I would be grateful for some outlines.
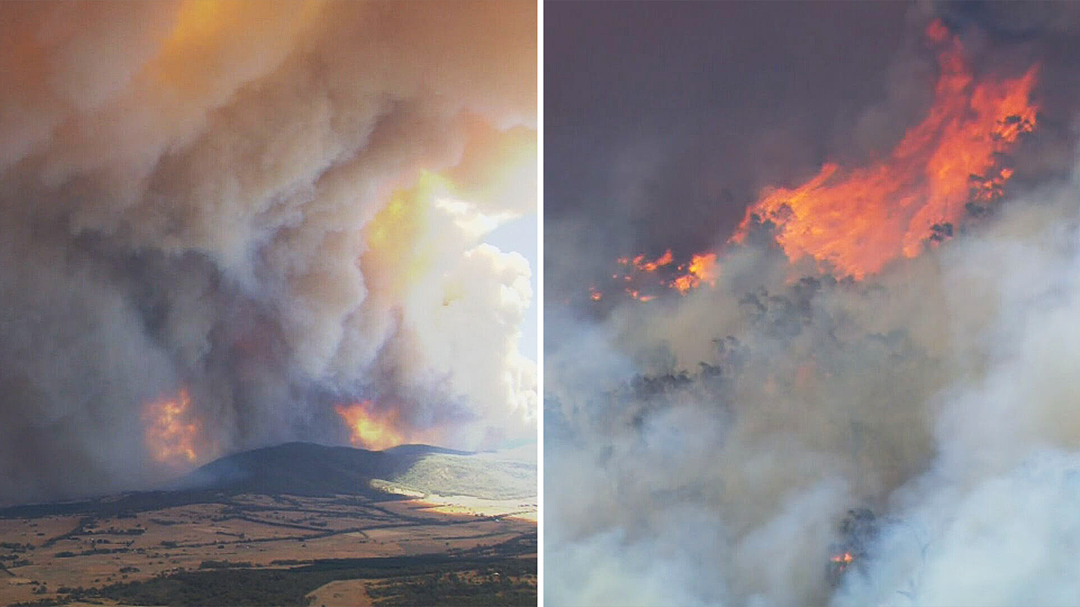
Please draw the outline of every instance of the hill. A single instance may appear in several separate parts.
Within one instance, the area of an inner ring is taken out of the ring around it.
[[[107,515],[214,501],[222,497],[245,494],[317,497],[352,495],[380,501],[431,495],[460,495],[486,499],[517,499],[537,496],[536,463],[513,455],[494,453],[473,453],[426,445],[404,445],[381,451],[299,442],[292,442],[229,455],[211,462],[159,490],[131,492],[120,495],[57,503],[23,505],[0,508],[0,518],[97,513]]]
[[[182,479],[175,485],[176,489],[219,490],[227,493],[284,494],[307,496],[322,496],[340,494],[379,497],[383,494],[370,485],[374,479],[392,479],[406,474],[420,461],[432,456],[450,455],[468,458],[469,453],[425,445],[405,445],[382,451],[376,451],[347,447],[335,447],[303,442],[293,442],[239,453],[221,458],[201,467]]]

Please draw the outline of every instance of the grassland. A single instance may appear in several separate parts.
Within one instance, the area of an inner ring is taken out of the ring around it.
[[[318,589],[337,580],[364,579],[362,590],[375,605],[426,604],[420,597],[446,591],[447,604],[470,604],[473,599],[490,601],[484,604],[535,604],[535,524],[512,516],[525,502],[491,515],[450,515],[433,510],[430,503],[404,499],[379,500],[353,495],[317,497],[242,494],[220,495],[208,501],[120,512],[107,500],[66,515],[63,508],[0,511],[0,597],[0,605],[25,603],[206,605],[217,604],[332,604]],[[346,596],[340,604],[356,604]]]

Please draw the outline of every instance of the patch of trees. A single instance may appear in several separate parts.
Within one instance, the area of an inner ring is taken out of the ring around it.
[[[10,550],[15,553],[22,553],[33,550],[34,548],[33,544],[27,543],[23,544],[15,542],[0,542],[0,548]]]
[[[67,601],[59,602],[57,599],[49,598],[38,599],[38,600],[13,603],[8,606],[11,607],[53,607],[67,604]]]
[[[391,604],[486,605],[536,605],[536,586],[522,579],[536,575],[536,558],[462,556],[454,557],[442,553],[403,557],[317,560],[311,564],[287,569],[239,569],[249,563],[230,563],[225,569],[217,566],[221,561],[200,570],[161,574],[149,580],[113,584],[94,591],[87,595],[129,604],[192,606],[251,606],[272,604],[287,607],[308,605],[307,594],[334,580],[369,579],[390,580],[397,588],[386,600]],[[535,533],[530,538],[525,538],[494,550],[501,553],[535,549]],[[467,587],[461,586],[462,572],[481,572],[478,581]],[[445,597],[434,596],[439,592],[447,592]]]
[[[284,559],[277,559],[271,561],[271,565],[288,566],[292,566],[304,564],[310,564],[314,562],[313,560]]]
[[[112,535],[126,535],[135,536],[144,534],[147,529],[139,527],[134,527],[126,529],[118,529],[110,526],[106,531],[100,532],[102,533]]]
[[[111,554],[126,553],[130,551],[128,547],[110,549],[98,548],[86,550],[77,553],[72,551],[62,551],[55,554],[54,556],[58,558],[69,558],[79,556],[86,556],[106,554]]]
[[[210,569],[246,568],[254,567],[251,561],[232,562],[226,559],[224,560],[205,560],[200,563],[199,570]]]
[[[91,516],[87,516],[81,518],[75,528],[61,535],[51,538],[42,544],[42,547],[49,547],[59,541],[80,535],[85,534],[88,527],[92,527],[96,521],[95,517]]]
[[[414,605],[485,606],[518,606],[535,604],[537,600],[536,585],[522,578],[527,572],[508,563],[486,568],[470,578],[455,572],[419,576],[411,578],[395,578],[382,583],[369,585],[366,592],[381,605],[395,606]]]

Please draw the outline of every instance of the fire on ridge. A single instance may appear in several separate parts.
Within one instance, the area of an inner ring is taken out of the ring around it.
[[[821,271],[858,280],[879,272],[897,257],[914,258],[930,244],[950,234],[970,210],[999,199],[1014,170],[1003,159],[1024,134],[1036,129],[1038,105],[1031,99],[1040,68],[1036,63],[1016,78],[987,77],[976,79],[961,41],[938,19],[926,27],[926,41],[937,53],[939,72],[932,105],[922,121],[909,129],[888,156],[866,166],[849,168],[826,162],[815,176],[796,188],[768,187],[748,210],[728,244],[743,243],[754,224],[770,223],[774,239],[792,263],[812,257]],[[672,262],[670,251],[651,263],[642,255],[617,260],[629,271],[612,275],[613,282],[622,280],[621,290],[635,300],[649,301],[668,288],[684,293],[704,285],[714,286],[718,274],[717,251],[703,251],[678,268],[687,272],[673,279],[642,282],[641,278]],[[598,302],[605,295],[600,288],[590,288],[591,299]]]
[[[371,450],[383,450],[409,442],[411,437],[404,431],[398,428],[399,422],[396,410],[390,409],[379,411],[371,400],[367,400],[345,405],[335,405],[335,411],[350,430],[350,441],[353,446]]]
[[[927,27],[927,39],[938,51],[939,76],[932,106],[922,122],[908,130],[887,158],[871,165],[848,170],[827,162],[816,176],[794,189],[778,188],[768,189],[759,201],[751,206],[731,242],[741,242],[754,221],[771,221],[775,226],[775,239],[792,262],[810,255],[822,268],[859,279],[878,272],[899,255],[910,258],[920,254],[935,226],[952,226],[963,219],[968,203],[984,203],[1000,196],[1003,184],[1012,176],[1012,170],[1002,164],[1001,155],[1013,147],[1022,133],[1034,130],[1038,108],[1030,99],[1039,68],[1033,65],[1020,78],[975,80],[961,42],[936,20]]]

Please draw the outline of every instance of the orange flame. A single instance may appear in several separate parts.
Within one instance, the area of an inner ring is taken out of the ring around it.
[[[151,455],[155,461],[175,466],[195,463],[198,458],[196,443],[202,430],[202,424],[191,409],[191,401],[188,389],[183,389],[174,397],[161,399],[147,404],[144,409],[143,419],[146,424],[145,441]]]
[[[334,409],[351,430],[350,442],[355,446],[373,450],[383,450],[409,442],[408,435],[397,429],[398,419],[397,412],[391,409],[384,411],[376,410],[372,401],[367,400],[361,402],[345,405],[336,405]]]
[[[718,273],[716,253],[693,254],[686,274],[680,276],[673,280],[670,286],[684,295],[688,290],[699,287],[703,283],[714,286]]]
[[[625,257],[617,259],[619,264],[629,266],[634,270],[649,272],[653,272],[662,267],[672,263],[674,257],[671,249],[667,249],[665,253],[653,261],[646,261],[645,254],[640,254],[632,259]]]
[[[1000,166],[1000,154],[1010,149],[1021,134],[1035,129],[1037,108],[1030,100],[1039,67],[1034,65],[1020,78],[975,82],[962,45],[939,20],[929,25],[925,35],[934,44],[942,47],[938,59],[940,71],[932,107],[924,120],[909,130],[887,158],[869,167],[845,170],[833,163],[825,163],[817,175],[796,189],[770,188],[749,210],[731,242],[742,242],[754,220],[767,220],[775,224],[775,239],[792,262],[809,255],[824,267],[858,279],[879,271],[899,254],[914,258],[923,248],[933,228],[962,220],[967,202],[988,201],[1000,195],[1003,184],[1012,176],[1012,169]]]

